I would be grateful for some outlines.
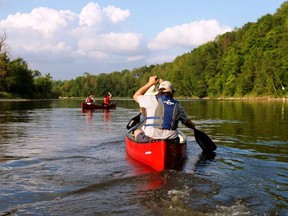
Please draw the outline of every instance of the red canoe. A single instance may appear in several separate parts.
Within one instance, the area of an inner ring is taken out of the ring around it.
[[[136,142],[132,134],[128,133],[126,136],[126,150],[129,156],[138,161],[145,164],[158,171],[161,171],[167,169],[173,169],[185,159],[187,155],[187,143],[186,136],[180,132],[180,142],[171,141],[167,140],[152,140],[149,142],[144,143],[140,143]]]
[[[101,105],[89,104],[85,103],[81,103],[81,106],[82,110],[87,110],[102,109],[115,109],[116,107],[116,102],[115,102],[111,103],[111,104],[107,106]]]

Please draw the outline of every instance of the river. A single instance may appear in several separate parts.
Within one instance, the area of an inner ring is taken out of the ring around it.
[[[204,155],[195,140],[193,131],[181,125],[179,129],[188,136],[188,157],[178,170],[168,170],[157,172],[130,158],[125,152],[125,143],[126,123],[139,112],[137,104],[131,100],[117,100],[117,109],[108,111],[81,112],[80,100],[64,100],[22,101],[0,101],[0,215],[151,215],[207,215],[211,216],[228,215],[273,215],[288,216],[288,100],[184,100],[180,101],[189,117],[195,121],[197,128],[206,133],[219,146],[214,154]]]

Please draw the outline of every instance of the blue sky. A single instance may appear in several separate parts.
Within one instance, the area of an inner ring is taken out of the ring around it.
[[[91,74],[107,73],[157,64],[173,61],[175,57],[192,50],[202,44],[212,40],[218,35],[237,28],[241,28],[246,22],[255,22],[262,16],[268,14],[274,14],[285,0],[177,0],[100,0],[96,1],[76,0],[0,0],[0,35],[6,34],[6,49],[11,54],[11,58],[22,57],[32,70],[39,70],[43,75],[50,73],[54,80],[66,80],[73,79],[87,72]]]

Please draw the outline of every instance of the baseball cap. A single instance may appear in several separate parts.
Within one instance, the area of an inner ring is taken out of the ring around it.
[[[171,82],[167,81],[162,81],[164,82],[161,82],[158,88],[160,88],[158,89],[163,91],[161,92],[168,92],[173,93],[174,90],[175,92],[175,90]]]

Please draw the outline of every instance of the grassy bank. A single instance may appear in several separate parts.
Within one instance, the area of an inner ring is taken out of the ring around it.
[[[18,95],[13,94],[5,92],[0,92],[0,99],[20,99],[22,98]]]

